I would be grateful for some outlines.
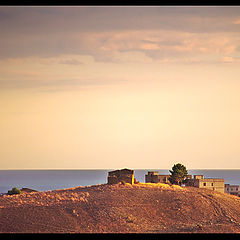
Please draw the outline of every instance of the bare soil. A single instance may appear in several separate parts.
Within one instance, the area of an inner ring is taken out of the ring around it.
[[[139,183],[132,185],[128,184],[100,185],[57,190],[53,191],[26,193],[19,195],[13,195],[9,196],[5,195],[0,197],[0,232],[3,233],[240,233],[240,199],[239,197],[204,189],[189,187],[182,188],[176,185],[171,186],[164,184],[147,184]]]

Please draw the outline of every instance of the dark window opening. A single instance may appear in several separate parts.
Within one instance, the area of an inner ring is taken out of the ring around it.
[[[203,183],[203,186],[206,186],[206,183]]]

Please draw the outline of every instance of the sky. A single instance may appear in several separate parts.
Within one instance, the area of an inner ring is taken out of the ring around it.
[[[176,163],[182,163],[189,169],[240,169],[240,36],[240,7],[201,6],[195,7],[154,6],[130,7],[91,6],[51,7],[8,7],[0,6],[0,169],[118,169],[122,168],[141,169],[170,169]]]

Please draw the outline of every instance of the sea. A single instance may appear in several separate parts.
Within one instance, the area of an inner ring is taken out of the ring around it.
[[[70,188],[80,186],[87,186],[94,185],[103,184],[107,183],[108,172],[115,169],[107,169],[105,170],[0,170],[0,193],[6,193],[14,187],[20,188],[28,188],[40,191],[46,191],[60,189]],[[221,178],[225,179],[225,183],[236,185],[240,185],[240,170],[208,170],[206,169],[202,170],[198,169],[196,170],[188,170],[188,173],[192,175],[204,175],[204,178]],[[141,182],[145,182],[145,175],[149,171],[157,171],[161,174],[169,174],[169,170],[147,169],[135,169],[134,177]]]

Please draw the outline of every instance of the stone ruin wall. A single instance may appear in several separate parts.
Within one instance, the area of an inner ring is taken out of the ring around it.
[[[122,182],[133,184],[134,184],[134,171],[128,170],[129,171],[121,170],[116,170],[118,171],[109,172],[108,179],[108,184],[116,184]]]
[[[145,182],[148,183],[170,183],[168,179],[171,176],[169,175],[161,175],[155,173],[155,171],[153,175],[152,172],[150,172],[146,175],[145,176]]]

